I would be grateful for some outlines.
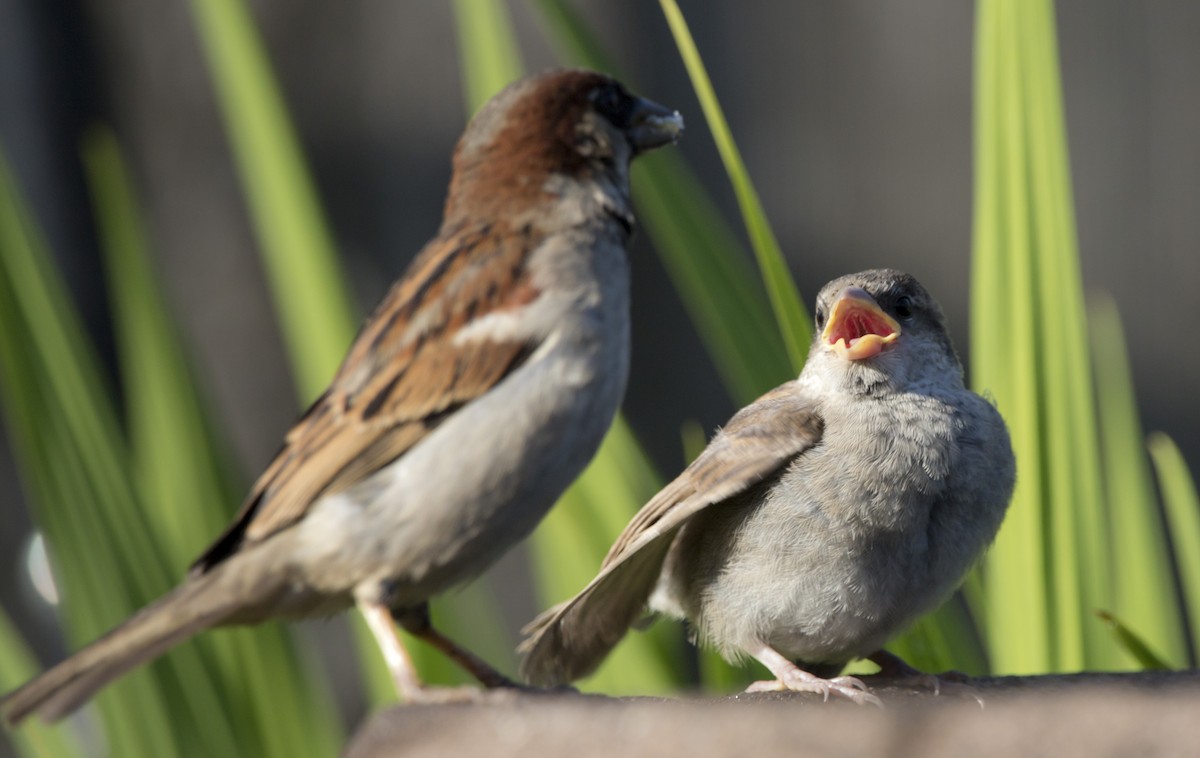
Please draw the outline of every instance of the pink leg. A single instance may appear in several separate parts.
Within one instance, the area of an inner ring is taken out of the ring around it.
[[[400,622],[406,631],[430,644],[459,665],[489,689],[500,688],[525,689],[506,677],[485,661],[453,641],[433,628],[430,621],[427,607],[401,617]]]
[[[766,681],[754,682],[745,692],[783,691],[812,692],[822,695],[826,701],[831,694],[838,695],[861,705],[872,704],[882,707],[882,702],[875,696],[867,691],[865,685],[859,680],[853,677],[839,677],[832,679],[823,679],[803,670],[765,643],[760,643],[754,648],[745,651],[765,666],[776,677],[776,681]]]
[[[382,605],[359,600],[359,608],[376,640],[396,687],[400,699],[405,702],[412,702],[422,700],[423,688],[411,659],[400,640],[388,608]]]

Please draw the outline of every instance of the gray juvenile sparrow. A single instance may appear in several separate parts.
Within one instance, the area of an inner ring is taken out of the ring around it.
[[[629,281],[627,246],[634,222],[629,193],[629,163],[640,153],[675,141],[683,128],[679,114],[634,96],[607,76],[583,71],[559,71],[522,80],[497,95],[474,117],[457,145],[442,227],[367,321],[330,386],[294,427],[227,531],[198,559],[184,583],[97,641],[0,700],[0,713],[13,723],[36,711],[49,720],[70,712],[108,682],[207,627],[325,614],[358,604],[374,632],[403,697],[420,699],[421,685],[396,635],[392,619],[448,654],[488,685],[507,683],[496,671],[430,628],[428,598],[477,575],[532,529],[594,454],[612,419],[625,389],[629,360]]]
[[[964,387],[961,368],[936,303],[914,278],[895,270],[873,270],[840,278],[823,287],[816,304],[816,335],[800,378],[774,389],[732,417],[699,457],[637,513],[610,551],[595,579],[575,597],[541,615],[527,628],[522,675],[541,685],[565,683],[590,673],[646,609],[689,621],[702,642],[714,646],[728,659],[751,655],[777,678],[751,687],[841,694],[858,702],[875,701],[853,677],[827,680],[805,670],[837,672],[849,660],[867,656],[887,661],[881,647],[920,615],[934,608],[954,589],[997,532],[1014,484],[1014,462],[1006,427],[993,406]]]

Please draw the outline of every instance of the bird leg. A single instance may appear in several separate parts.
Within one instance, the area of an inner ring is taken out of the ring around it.
[[[915,679],[926,677],[938,678],[927,674],[913,667],[897,655],[882,649],[867,655],[867,659],[879,666],[880,670],[876,675],[884,677],[902,679]]]
[[[745,692],[793,691],[818,693],[827,701],[831,694],[842,696],[860,705],[873,704],[882,707],[882,702],[874,695],[867,691],[866,687],[859,679],[847,676],[825,679],[814,675],[802,669],[765,643],[760,642],[752,648],[747,648],[746,652],[760,662],[777,678],[773,681],[753,682]]]
[[[427,605],[422,605],[417,608],[393,612],[394,619],[409,633],[423,640],[444,654],[473,676],[488,689],[501,688],[522,689],[520,685],[505,676],[482,659],[451,640],[433,628]]]
[[[951,671],[940,674],[927,674],[913,667],[898,656],[882,649],[866,657],[880,667],[880,672],[869,676],[890,679],[890,685],[931,690],[935,697],[944,694],[974,700],[983,708],[984,702],[977,690],[969,684],[969,677],[957,671]]]
[[[396,687],[400,699],[405,702],[414,702],[422,699],[423,687],[410,656],[405,649],[398,635],[389,609],[384,605],[359,599],[358,604],[359,608],[379,647]]]

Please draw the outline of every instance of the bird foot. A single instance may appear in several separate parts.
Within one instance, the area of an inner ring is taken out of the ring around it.
[[[978,690],[969,684],[971,678],[959,671],[949,671],[938,674],[927,674],[913,667],[896,655],[881,650],[867,657],[880,666],[880,672],[864,677],[892,687],[931,691],[934,696],[946,696],[975,701],[982,710],[985,702]]]
[[[759,641],[744,650],[761,663],[777,678],[773,681],[763,681],[752,683],[746,692],[794,691],[817,693],[827,702],[831,694],[845,698],[859,705],[870,704],[883,707],[882,701],[868,691],[866,685],[859,679],[848,676],[825,679],[804,670],[766,643]]]
[[[745,691],[748,693],[788,691],[801,692],[809,692],[820,694],[826,702],[833,695],[845,698],[857,704],[883,706],[882,701],[868,691],[866,685],[860,680],[854,677],[846,676],[829,679],[818,677],[797,667],[792,671],[786,672],[778,679],[753,682]]]
[[[974,701],[982,710],[986,704],[978,689],[966,682],[961,673],[952,671],[941,674],[922,674],[895,676],[877,674],[864,676],[878,686],[885,686],[903,689],[922,690],[930,692],[936,697],[942,696]]]

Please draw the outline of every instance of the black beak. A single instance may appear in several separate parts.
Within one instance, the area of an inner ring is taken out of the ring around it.
[[[683,119],[679,113],[646,99],[636,97],[633,109],[629,116],[626,132],[636,154],[676,142],[684,129]]]

